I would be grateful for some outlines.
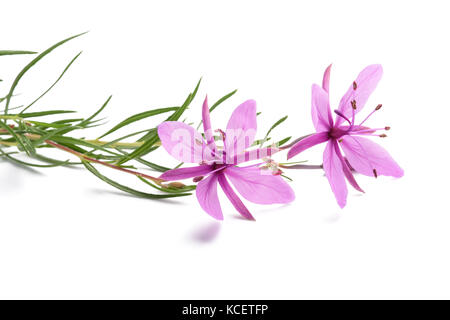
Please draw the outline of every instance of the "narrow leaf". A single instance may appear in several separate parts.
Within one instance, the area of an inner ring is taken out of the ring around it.
[[[68,38],[57,43],[44,51],[35,58],[28,64],[24,67],[16,77],[12,84],[8,94],[7,95],[5,110],[5,114],[7,114],[11,98],[13,95],[15,89],[22,78],[26,72],[30,69],[38,62],[44,57],[54,50],[55,49],[65,43],[86,33],[86,32],[79,34]]]
[[[120,190],[131,194],[140,197],[152,199],[158,199],[175,197],[186,196],[190,195],[190,193],[167,194],[150,194],[135,190],[129,187],[123,185],[103,175],[91,164],[83,160],[83,165],[93,174],[98,178],[103,181]]]

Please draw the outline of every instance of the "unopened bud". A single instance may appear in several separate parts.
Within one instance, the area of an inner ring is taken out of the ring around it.
[[[181,188],[185,187],[185,184],[184,184],[180,182],[172,182],[170,183],[166,186],[173,188]]]

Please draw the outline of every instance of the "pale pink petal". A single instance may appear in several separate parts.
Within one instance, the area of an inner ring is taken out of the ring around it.
[[[347,180],[352,186],[354,188],[359,191],[365,193],[362,189],[358,184],[351,171],[351,167],[349,166],[348,161],[343,157],[341,152],[337,143],[334,143],[336,153],[340,161],[341,161],[343,172]]]
[[[217,184],[218,178],[217,174],[210,174],[209,176],[201,181],[197,184],[196,193],[197,198],[202,209],[208,213],[209,215],[218,220],[223,220],[223,216],[218,197],[217,190]]]
[[[312,90],[312,96],[311,113],[314,126],[317,132],[328,131],[333,125],[333,121],[330,109],[329,102],[329,96],[327,92],[319,86],[313,83]]]
[[[376,143],[366,138],[353,136],[345,136],[341,144],[347,159],[356,172],[369,176],[376,176],[381,175],[397,177],[402,177],[404,173],[403,169],[396,163],[386,150]]]
[[[213,170],[213,166],[209,165],[200,165],[200,166],[181,168],[180,168],[169,170],[163,173],[160,177],[162,179],[167,181],[171,181],[180,180],[196,177],[205,175],[209,173]]]
[[[298,142],[290,149],[288,153],[287,158],[290,159],[303,151],[316,145],[327,141],[329,138],[328,132],[321,132],[319,133],[313,134],[303,139]]]
[[[254,218],[246,207],[234,191],[223,173],[219,173],[218,175],[218,179],[219,183],[223,190],[226,195],[235,208],[241,215],[247,219],[251,220],[255,220]]]
[[[256,102],[253,100],[247,100],[236,108],[232,114],[227,125],[225,143],[225,150],[228,155],[235,155],[240,153],[251,146],[255,138],[257,128],[256,113]]]
[[[274,176],[267,170],[261,170],[260,168],[253,166],[247,167],[229,167],[224,172],[236,189],[245,199],[254,203],[263,204],[286,203],[292,202],[295,198],[294,192],[290,186],[284,180],[281,176]]]
[[[241,163],[246,162],[252,161],[264,158],[269,157],[280,151],[281,150],[275,147],[265,147],[263,148],[254,149],[252,150],[243,152],[243,153],[236,155],[227,159],[227,163],[237,165]]]
[[[338,110],[349,119],[353,118],[352,117],[352,101],[354,100],[356,103],[356,108],[355,113],[359,112],[365,105],[367,101],[371,94],[375,89],[382,76],[383,72],[382,66],[378,64],[370,65],[360,72],[360,73],[354,82],[350,86],[348,90],[342,98],[340,102]],[[344,120],[342,117],[336,116],[336,126],[340,125]]]
[[[327,144],[323,156],[323,168],[332,190],[340,207],[343,208],[346,204],[347,194],[348,192],[342,167],[342,163],[336,153],[335,146],[336,142],[334,140],[330,140]]]
[[[330,64],[327,68],[324,73],[322,84],[322,88],[328,93],[329,93],[329,87],[330,77],[330,73],[332,65]]]
[[[203,161],[207,161],[212,159],[212,150],[208,149],[203,139],[202,135],[191,127],[184,123],[176,121],[166,121],[158,126],[158,134],[162,145],[169,154],[180,161],[190,163],[199,163]]]
[[[212,145],[214,147],[215,145],[213,133],[211,126],[210,116],[210,112],[209,110],[207,97],[206,97],[203,104],[202,111],[202,119],[205,137],[208,145]]]

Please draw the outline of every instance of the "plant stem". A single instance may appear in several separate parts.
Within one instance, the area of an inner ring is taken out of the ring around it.
[[[72,154],[78,157],[82,160],[83,160],[100,164],[108,167],[114,169],[124,172],[132,174],[136,176],[148,179],[153,181],[158,184],[159,184],[165,180],[161,179],[131,170],[127,169],[111,164],[86,156],[83,154],[64,146],[49,140],[45,140],[46,143],[54,147]]]
[[[323,169],[323,165],[309,165],[300,164],[296,165],[292,165],[288,166],[284,165],[279,165],[280,168],[287,169]]]

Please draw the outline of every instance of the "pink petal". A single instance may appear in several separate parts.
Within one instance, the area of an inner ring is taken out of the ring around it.
[[[223,220],[223,216],[218,197],[217,191],[217,187],[218,175],[216,174],[211,174],[206,178],[201,181],[197,184],[196,193],[197,198],[202,209],[208,213],[209,215],[218,220]]]
[[[290,159],[305,150],[316,145],[327,141],[329,138],[328,132],[322,132],[314,134],[313,134],[301,140],[294,145],[289,151],[287,156],[289,160]]]
[[[352,107],[351,103],[354,99],[356,102],[356,108],[355,113],[359,112],[365,105],[367,101],[371,94],[375,89],[382,76],[383,70],[381,65],[376,64],[374,65],[370,65],[360,72],[357,78],[350,86],[350,87],[346,93],[342,98],[340,102],[338,110],[348,118],[351,119],[352,117]],[[344,121],[342,117],[336,116],[336,126],[340,125]],[[354,83],[356,84],[356,89],[354,89]]]
[[[263,204],[286,203],[292,202],[295,198],[294,190],[284,181],[282,177],[272,175],[271,172],[263,170],[254,166],[250,166],[248,167],[229,167],[224,172],[236,189],[245,199],[254,203]]]
[[[160,177],[162,179],[169,181],[181,180],[196,177],[205,175],[211,172],[213,167],[214,166],[208,165],[202,165],[194,167],[180,168],[169,170],[163,173]]]
[[[210,115],[210,113],[208,105],[207,97],[206,97],[203,104],[202,111],[202,118],[203,126],[207,144],[210,145],[215,146],[214,138],[211,126]]]
[[[323,167],[327,178],[330,184],[332,190],[340,207],[343,208],[346,204],[347,194],[348,192],[342,167],[342,163],[337,155],[335,150],[335,146],[336,142],[334,140],[330,140],[327,144],[323,156]]]
[[[343,172],[348,182],[357,190],[364,193],[364,192],[358,184],[351,171],[351,169],[349,165],[347,160],[343,157],[341,152],[337,143],[334,143],[335,151],[340,161],[341,161]]]
[[[256,102],[253,100],[247,100],[236,108],[232,114],[227,125],[225,143],[225,148],[228,155],[235,155],[239,154],[251,146],[255,138],[257,128],[256,113]]]
[[[227,159],[227,163],[236,165],[241,163],[246,162],[257,160],[263,158],[269,157],[280,151],[281,150],[275,147],[264,147],[266,148],[261,148],[255,149],[239,154]]]
[[[330,64],[327,68],[324,73],[322,84],[322,88],[328,93],[329,93],[329,87],[330,77],[330,73],[332,65]]]
[[[203,139],[202,135],[191,127],[184,123],[175,121],[166,121],[158,126],[158,134],[162,144],[166,151],[175,158],[180,161],[190,163],[199,163],[203,161],[211,160],[212,156],[211,157],[212,150],[208,149]]]
[[[341,144],[345,154],[351,166],[358,172],[367,176],[386,175],[384,176],[402,177],[404,173],[403,169],[395,162],[386,150],[376,143],[366,138],[351,136],[345,136]],[[376,174],[372,171],[376,169]]]
[[[236,209],[241,215],[247,219],[251,220],[255,220],[254,218],[234,191],[231,186],[228,182],[224,174],[220,173],[219,175],[218,173],[218,179],[219,183],[227,197]]]
[[[327,92],[315,83],[312,87],[312,96],[311,113],[314,126],[317,132],[328,131],[333,125],[333,121],[330,109],[329,102],[329,96]]]

